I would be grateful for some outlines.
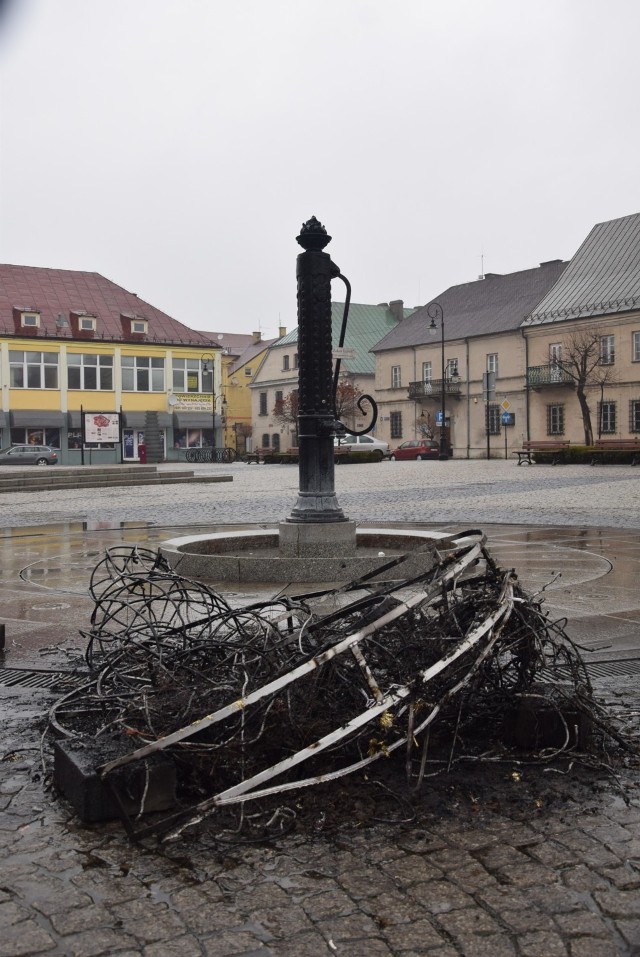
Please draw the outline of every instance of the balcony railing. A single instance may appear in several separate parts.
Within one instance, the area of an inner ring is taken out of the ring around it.
[[[574,380],[567,372],[557,365],[545,365],[539,366],[527,367],[527,382],[529,387],[533,389],[537,389],[545,387],[569,386],[574,385]]]
[[[415,400],[429,398],[437,400],[442,396],[442,379],[433,379],[426,382],[425,381],[411,382],[409,385],[409,398]],[[454,379],[445,379],[445,396],[450,396],[456,398],[460,398],[461,394],[461,380],[458,378]]]

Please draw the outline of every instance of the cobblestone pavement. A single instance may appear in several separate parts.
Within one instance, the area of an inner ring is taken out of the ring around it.
[[[513,461],[451,460],[444,462],[386,462],[364,465],[347,465],[336,467],[336,489],[341,507],[351,519],[362,521],[489,523],[640,527],[640,469],[629,466],[543,465],[518,467]],[[139,521],[182,525],[221,522],[276,522],[286,518],[294,505],[298,486],[298,470],[296,465],[250,465],[235,463],[230,466],[189,466],[197,474],[231,474],[233,482],[195,486],[164,486],[89,490],[70,494],[57,492],[3,494],[0,500],[0,526],[20,526],[79,518],[95,524]]]
[[[23,955],[153,957],[313,957],[336,954],[343,957],[450,956],[603,957],[640,955],[640,784],[634,768],[621,768],[616,782],[598,773],[566,774],[503,764],[487,776],[471,766],[456,778],[435,777],[411,815],[401,804],[392,824],[372,821],[356,799],[335,822],[323,816],[321,797],[312,835],[294,832],[272,844],[245,846],[195,835],[165,850],[129,844],[118,823],[84,826],[48,791],[36,731],[50,701],[47,693],[6,689],[0,698],[0,957]],[[335,482],[344,511],[356,520],[428,522],[441,527],[488,525],[489,543],[502,564],[514,564],[532,588],[554,579],[548,598],[554,613],[567,615],[573,632],[595,658],[623,659],[637,649],[639,543],[631,530],[640,526],[636,470],[624,467],[522,467],[510,463],[387,463],[338,469]],[[4,495],[0,504],[0,613],[8,628],[4,667],[55,667],[60,645],[77,643],[77,629],[87,622],[86,574],[106,545],[126,540],[152,544],[170,527],[286,518],[297,488],[297,472],[288,466],[232,466],[233,484],[97,491],[85,496],[57,493]],[[637,673],[601,679],[598,688],[611,707],[640,713]]]

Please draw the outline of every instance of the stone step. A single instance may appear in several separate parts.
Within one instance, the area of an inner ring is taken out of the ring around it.
[[[0,473],[0,493],[49,491],[92,488],[125,487],[153,485],[199,483],[204,484],[223,481],[232,481],[232,476],[216,475],[195,475],[193,471],[180,470],[168,471],[158,471],[153,468],[143,469],[128,469],[111,474],[106,470],[76,470],[75,474],[71,469],[55,474],[50,469],[43,475],[43,469],[34,474],[33,470],[25,475],[6,477]]]

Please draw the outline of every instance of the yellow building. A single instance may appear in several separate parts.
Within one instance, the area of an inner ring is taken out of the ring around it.
[[[44,444],[59,450],[61,464],[180,460],[188,447],[220,445],[223,440],[221,413],[215,397],[222,391],[221,350],[201,333],[194,331],[97,273],[5,265],[0,267],[0,367],[2,444]]]
[[[276,340],[263,340],[260,330],[250,334],[220,333],[208,332],[204,334],[221,349],[222,384],[220,406],[223,410],[224,430],[224,444],[242,455],[251,447],[252,437],[252,396],[250,387],[263,366],[270,347]],[[286,327],[279,327],[279,337],[286,336]]]

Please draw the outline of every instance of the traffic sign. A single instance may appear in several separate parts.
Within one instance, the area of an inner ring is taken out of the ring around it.
[[[506,399],[505,398],[501,404],[501,408],[506,412],[508,412],[511,407],[511,403]]]

